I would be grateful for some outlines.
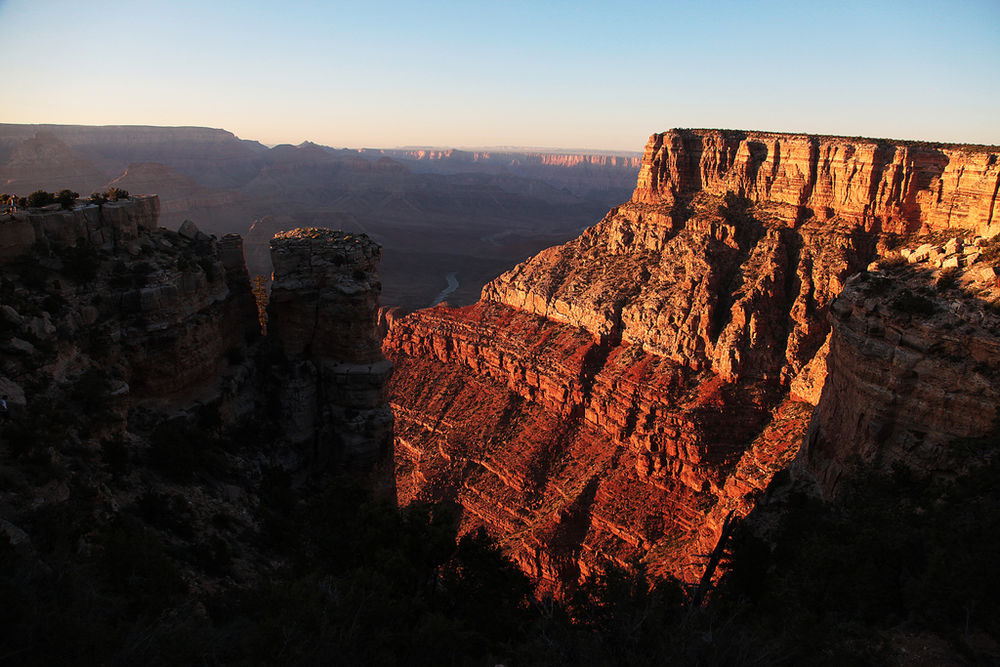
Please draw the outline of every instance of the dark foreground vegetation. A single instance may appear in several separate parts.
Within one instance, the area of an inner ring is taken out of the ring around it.
[[[998,442],[959,442],[970,462],[964,475],[947,481],[918,480],[905,472],[858,480],[831,506],[791,493],[782,503],[780,526],[767,542],[745,530],[732,542],[729,571],[704,607],[691,609],[684,589],[672,581],[647,586],[640,566],[632,573],[615,570],[584,586],[563,603],[533,599],[529,583],[484,533],[471,533],[456,541],[454,516],[443,506],[415,506],[400,511],[350,478],[335,478],[320,492],[303,497],[292,491],[289,478],[276,472],[261,484],[260,530],[242,536],[248,546],[270,556],[276,566],[252,583],[236,585],[233,569],[240,544],[218,538],[180,543],[172,537],[188,532],[182,502],[148,494],[100,524],[99,489],[71,488],[72,501],[40,506],[31,513],[28,526],[37,539],[29,550],[0,539],[0,664],[174,664],[519,665],[796,664],[894,664],[917,648],[962,664],[991,664],[1000,634],[1000,580],[992,569],[1000,559],[1000,462],[992,454]],[[217,584],[197,590],[182,576],[182,567],[193,567],[214,576]],[[102,454],[109,465],[122,465],[112,450]]]

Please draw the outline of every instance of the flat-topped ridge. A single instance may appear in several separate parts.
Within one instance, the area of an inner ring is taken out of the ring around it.
[[[669,132],[688,133],[703,135],[714,133],[719,133],[728,136],[743,138],[750,136],[764,138],[779,138],[784,137],[811,138],[823,141],[836,141],[848,143],[857,143],[874,144],[886,146],[915,147],[934,149],[963,150],[970,152],[979,152],[1000,153],[1000,145],[944,142],[910,139],[905,139],[824,134],[805,132],[789,132],[762,130],[748,130],[713,128],[674,128],[660,134],[665,134]]]
[[[731,130],[677,129],[652,135],[646,144],[632,203],[673,205],[679,198],[702,192],[719,197],[734,196],[775,208],[772,213],[794,225],[813,218],[823,221],[836,217],[863,224],[867,231],[909,233],[961,228],[989,237],[1000,232],[996,203],[1000,180],[1000,149],[982,146],[935,144],[920,142],[891,142],[887,140]]]

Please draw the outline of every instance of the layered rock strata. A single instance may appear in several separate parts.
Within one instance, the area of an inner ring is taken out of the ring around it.
[[[993,303],[1000,303],[1000,267],[985,262],[941,272],[920,261],[904,269],[898,265],[853,277],[831,307],[832,329],[826,381],[795,469],[815,479],[824,497],[836,495],[840,480],[859,464],[885,472],[901,464],[922,474],[940,471],[952,464],[960,443],[996,433],[1000,423],[1000,312]]]
[[[991,232],[997,179],[996,154],[976,148],[923,146],[796,135],[679,130],[650,138],[633,198],[575,240],[540,253],[485,286],[480,304],[462,309],[434,308],[392,320],[383,348],[398,367],[389,391],[396,414],[396,476],[401,501],[451,499],[464,508],[464,527],[487,526],[542,586],[557,589],[611,563],[643,558],[652,571],[696,579],[729,511],[745,514],[774,474],[795,457],[826,380],[826,365],[842,359],[829,324],[830,307],[849,279],[880,256],[890,256],[898,233],[968,226],[970,233]]]
[[[65,447],[96,447],[107,438],[142,450],[150,430],[165,419],[215,415],[216,423],[233,428],[255,413],[256,401],[253,366],[249,361],[251,344],[260,333],[253,314],[254,302],[246,282],[239,239],[227,239],[219,246],[190,223],[180,233],[157,228],[155,198],[142,198],[111,205],[89,233],[77,234],[79,224],[89,221],[90,209],[39,214],[42,239],[20,254],[4,259],[0,332],[0,384],[21,416],[50,415],[54,429],[64,428],[73,410],[80,410],[78,429],[65,432]],[[0,240],[13,229],[0,223]],[[43,443],[46,433],[39,433],[36,440]]]
[[[996,147],[897,142],[887,140],[722,130],[673,130],[651,136],[646,146],[633,200],[645,203],[672,203],[680,196],[698,191],[721,196],[730,193],[772,206],[776,214],[795,222],[814,216],[822,220],[839,217],[862,223],[869,229],[908,233],[959,227],[990,236],[1000,231],[996,204],[1000,173]]]
[[[376,270],[382,249],[364,234],[349,234],[310,227],[277,234],[270,242],[274,271],[268,311],[268,336],[287,361],[278,371],[282,376],[280,395],[286,437],[293,443],[310,446],[317,459],[354,468],[371,467],[391,445],[392,415],[384,400],[383,388],[392,365],[381,355],[377,331],[379,282]]]
[[[0,215],[0,262],[22,255],[37,243],[43,246],[64,247],[75,246],[80,238],[85,244],[109,251],[124,250],[138,239],[140,229],[152,231],[157,228],[160,205],[158,196],[139,196],[100,205],[86,205],[67,210],[54,206],[43,209],[27,209],[6,215]]]

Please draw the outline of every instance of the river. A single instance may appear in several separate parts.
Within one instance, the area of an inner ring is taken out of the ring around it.
[[[451,272],[446,275],[447,287],[438,294],[430,305],[432,307],[437,305],[442,302],[459,287],[459,283],[457,279],[457,272]]]

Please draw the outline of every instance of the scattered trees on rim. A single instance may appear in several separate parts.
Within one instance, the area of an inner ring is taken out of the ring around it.
[[[19,208],[40,208],[58,203],[64,210],[72,210],[80,194],[69,189],[62,189],[56,193],[52,193],[45,190],[38,190],[25,197],[18,197],[17,195],[5,193],[0,195],[0,211],[8,211]],[[101,192],[95,192],[90,195],[89,202],[93,204],[101,205],[109,201],[116,201],[130,198],[130,193],[123,189],[114,187]]]
[[[7,194],[0,196],[0,205],[3,205],[12,207],[23,206],[34,208],[39,208],[58,203],[62,208],[67,210],[72,209],[76,201],[79,197],[79,193],[73,191],[68,189],[62,189],[56,193],[52,193],[44,190],[38,190],[32,193],[26,198],[22,198],[12,195]]]
[[[55,194],[54,199],[60,204],[62,208],[67,210],[72,209],[76,201],[79,197],[79,193],[66,189],[64,189]]]
[[[126,190],[118,188],[110,188],[102,192],[95,192],[90,195],[90,202],[94,204],[101,205],[109,201],[117,201],[120,199],[126,199],[130,198],[130,193]]]
[[[27,200],[27,206],[33,208],[39,208],[54,203],[55,199],[54,195],[44,190],[38,190],[28,195]]]

